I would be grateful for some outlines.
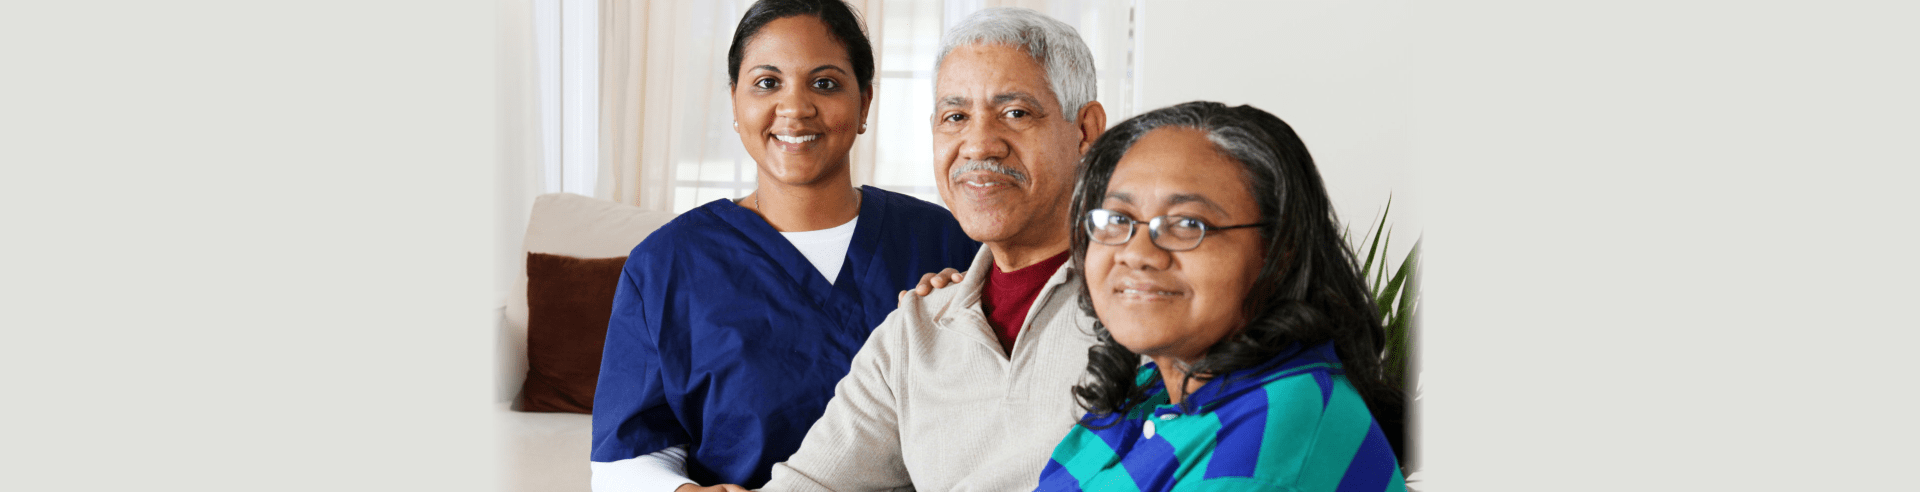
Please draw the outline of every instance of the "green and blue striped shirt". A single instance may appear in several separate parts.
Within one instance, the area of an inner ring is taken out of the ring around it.
[[[1215,490],[1332,491],[1405,491],[1404,478],[1384,434],[1359,395],[1344,376],[1331,342],[1280,356],[1262,366],[1231,372],[1216,378],[1187,397],[1188,412],[1170,402],[1152,363],[1142,367],[1137,384],[1148,385],[1148,401],[1133,407],[1124,415],[1110,415],[1091,422],[1096,426],[1112,425],[1099,430],[1077,424],[1056,448],[1039,481],[1038,491],[1192,491]]]

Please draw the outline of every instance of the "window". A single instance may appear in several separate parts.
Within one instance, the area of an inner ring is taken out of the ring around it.
[[[564,192],[595,196],[598,175],[599,77],[598,0],[533,0],[534,40],[538,79],[544,193]]]
[[[879,43],[877,85],[884,88],[874,102],[873,117],[875,131],[873,186],[917,197],[945,207],[938,193],[931,160],[932,150],[929,116],[932,112],[933,94],[933,68],[948,15],[946,2],[922,0],[887,0],[884,5],[882,19],[872,28]]]
[[[717,199],[739,198],[751,192],[756,186],[757,168],[732,127],[733,116],[728,84],[726,59],[734,29],[750,2],[700,2],[696,5],[677,5],[681,22],[674,26],[671,89],[669,143],[673,177],[672,212],[680,213]]]

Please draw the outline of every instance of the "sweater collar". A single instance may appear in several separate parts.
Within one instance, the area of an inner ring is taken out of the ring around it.
[[[1142,377],[1152,379],[1142,382],[1149,385],[1147,389],[1147,404],[1154,406],[1153,415],[1205,413],[1222,404],[1282,378],[1318,371],[1333,375],[1343,374],[1343,370],[1332,342],[1326,341],[1309,347],[1294,342],[1273,358],[1259,365],[1230,372],[1216,377],[1186,398],[1182,405],[1170,405],[1163,382],[1154,363],[1149,362],[1142,367]]]
[[[958,332],[985,345],[999,349],[999,343],[985,319],[984,313],[980,305],[987,277],[994,270],[992,253],[989,246],[982,245],[961,282],[936,291],[936,295],[945,290],[955,290],[954,295],[942,301],[931,311],[936,321],[935,326],[941,329]],[[1047,304],[1052,295],[1079,295],[1079,286],[1073,283],[1077,278],[1077,268],[1068,260],[1053,271],[1035,297],[1033,306],[1038,307]],[[1039,327],[1037,323],[1030,323],[1028,327]]]

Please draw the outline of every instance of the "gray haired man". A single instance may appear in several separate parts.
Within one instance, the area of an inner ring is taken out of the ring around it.
[[[1106,127],[1105,111],[1096,100],[1092,53],[1070,26],[1027,9],[986,9],[967,18],[945,36],[937,64],[932,129],[940,194],[969,236],[984,244],[962,282],[923,297],[909,296],[874,332],[853,360],[851,370],[797,452],[773,469],[766,491],[969,490],[1032,490],[1054,447],[1082,414],[1071,390],[1085,369],[1093,321],[1078,308],[1083,278],[1065,264],[1069,243],[1069,207],[1077,160]]]

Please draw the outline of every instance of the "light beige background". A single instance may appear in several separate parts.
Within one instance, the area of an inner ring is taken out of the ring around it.
[[[1833,490],[1905,488],[1917,433],[1910,409],[1913,280],[1915,125],[1913,8],[1858,1],[1802,5],[1670,0],[1550,6],[1529,1],[1406,4],[1410,155],[1422,191],[1419,212],[1428,237],[1428,482],[1431,490]],[[493,235],[493,4],[449,1],[345,1],[305,3],[177,2],[10,3],[0,9],[0,205],[6,257],[0,261],[0,377],[7,392],[0,490],[485,490],[490,316]],[[1222,65],[1261,63],[1256,49],[1209,56]]]

